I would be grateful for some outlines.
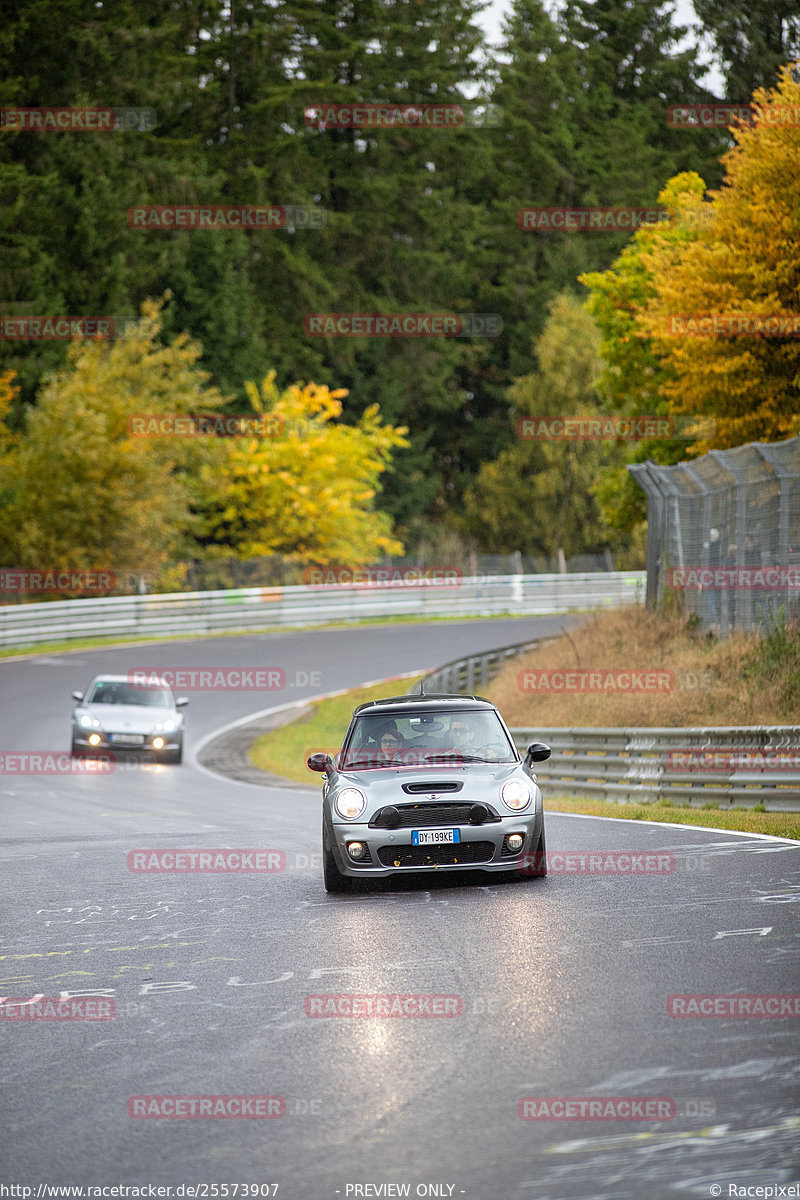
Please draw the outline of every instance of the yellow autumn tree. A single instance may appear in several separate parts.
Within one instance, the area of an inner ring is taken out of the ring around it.
[[[134,419],[152,415],[217,410],[226,401],[216,388],[206,386],[209,375],[196,367],[203,348],[182,333],[168,347],[159,343],[161,300],[143,304],[141,319],[115,341],[76,340],[69,348],[66,364],[49,377],[27,415],[23,433],[10,443],[0,435],[0,502],[2,506],[2,554],[5,565],[51,569],[112,570],[118,573],[156,574],[161,566],[190,545],[196,486],[202,466],[222,459],[220,440],[136,437]],[[11,400],[7,393],[0,393],[0,408]]]
[[[19,389],[14,383],[17,374],[12,369],[0,374],[0,563],[12,565],[14,536],[9,516],[9,503],[14,493],[14,489],[7,466],[11,460],[11,452],[18,439],[9,429],[6,419],[11,409],[13,401],[19,393]]]
[[[269,415],[265,436],[231,439],[227,444],[224,468],[207,476],[202,507],[205,537],[210,553],[245,558],[280,553],[301,562],[328,563],[332,562],[365,563],[381,556],[402,553],[403,545],[393,536],[391,516],[375,508],[380,474],[388,468],[393,449],[408,445],[405,428],[381,424],[378,405],[369,406],[355,425],[338,423],[346,390],[308,383],[296,383],[280,392],[270,371],[259,388],[252,381],[245,385],[254,413]]]
[[[715,419],[713,431],[693,445],[692,454],[754,440],[771,441],[800,433],[800,317],[794,336],[753,336],[759,317],[800,313],[800,82],[796,69],[785,67],[774,90],[759,89],[753,97],[754,123],[734,129],[736,144],[722,159],[727,173],[722,188],[710,194],[710,220],[699,223],[697,236],[680,243],[656,238],[641,254],[652,281],[654,294],[637,319],[638,330],[648,336],[663,369],[661,385],[674,415],[705,414]],[[732,336],[699,336],[689,317],[742,316],[750,319],[748,332]]]
[[[9,429],[6,423],[6,419],[11,409],[13,402],[20,390],[15,384],[16,373],[13,369],[0,374],[0,454],[4,453],[19,440]]]

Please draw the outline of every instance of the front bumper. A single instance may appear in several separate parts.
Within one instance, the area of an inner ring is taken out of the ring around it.
[[[173,731],[169,733],[159,732],[143,735],[143,741],[138,743],[115,741],[113,735],[107,731],[78,728],[73,728],[73,739],[75,746],[90,752],[140,753],[145,752],[159,754],[180,749],[183,737],[182,731]],[[165,738],[163,746],[155,748],[152,741],[157,737]],[[96,733],[101,739],[97,744],[90,743],[88,738]]]
[[[538,847],[544,825],[543,811],[539,809],[529,814],[503,816],[500,821],[479,825],[459,824],[460,841],[439,846],[412,846],[412,828],[380,829],[358,822],[328,824],[327,832],[335,860],[341,874],[351,878],[368,877],[379,878],[405,872],[452,872],[465,871],[506,872],[518,869],[521,856],[533,853]],[[355,861],[348,855],[347,844],[358,840],[368,847],[368,858]],[[517,832],[525,838],[522,847],[512,852],[506,848],[506,837]]]

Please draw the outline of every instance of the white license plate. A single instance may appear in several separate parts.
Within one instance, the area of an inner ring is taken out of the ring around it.
[[[416,846],[437,844],[460,843],[460,830],[456,828],[448,828],[450,829],[411,830],[412,845]]]
[[[122,734],[111,734],[111,741],[117,743],[135,745],[141,745],[144,741],[144,735]]]

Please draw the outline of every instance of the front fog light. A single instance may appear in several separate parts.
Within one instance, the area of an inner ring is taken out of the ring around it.
[[[359,860],[363,858],[366,852],[366,847],[364,843],[355,841],[348,843],[347,846],[348,853],[351,858],[355,860]]]
[[[90,745],[95,746],[99,745],[102,739],[99,734],[94,733],[89,736],[88,740]]]
[[[508,835],[507,844],[509,850],[513,852],[518,852],[522,847],[524,843],[524,839],[523,835],[516,833]]]
[[[158,750],[164,747],[164,739],[161,737],[154,737],[152,744],[154,749]]]

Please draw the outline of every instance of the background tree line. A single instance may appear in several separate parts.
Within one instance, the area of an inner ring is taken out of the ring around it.
[[[9,0],[0,45],[0,102],[9,105],[107,105],[155,108],[159,122],[152,132],[40,135],[4,132],[0,143],[0,306],[5,313],[138,314],[144,301],[171,293],[158,318],[164,346],[185,332],[202,350],[202,367],[221,411],[249,408],[270,370],[279,396],[300,380],[342,391],[340,422],[385,440],[360,501],[378,517],[369,551],[414,544],[449,525],[488,550],[625,550],[640,513],[620,519],[624,447],[522,446],[514,433],[517,412],[552,412],[565,402],[607,407],[617,397],[601,384],[610,331],[581,312],[582,285],[619,262],[627,236],[522,233],[515,216],[524,205],[655,205],[670,178],[681,175],[718,188],[732,137],[725,129],[687,130],[666,125],[667,106],[711,99],[698,80],[697,41],[704,36],[713,44],[729,99],[746,102],[755,86],[775,84],[780,66],[799,51],[800,19],[792,0],[758,0],[734,16],[725,0],[696,0],[701,32],[687,42],[670,6],[657,0],[567,0],[552,12],[537,0],[516,0],[500,54],[487,53],[473,0],[213,0],[188,4],[148,0]],[[504,318],[503,336],[486,340],[324,339],[305,336],[303,318],[315,311],[494,311]],[[241,232],[141,231],[126,224],[131,204],[313,204],[327,213],[322,228]],[[467,125],[453,132],[405,129],[319,131],[304,121],[307,105],[355,100],[424,103],[481,101],[502,111],[499,124]],[[63,342],[0,343],[0,368],[16,372],[7,387],[6,445],[32,434],[51,371],[78,366]],[[274,531],[255,537],[259,509],[230,521],[231,496],[204,506],[189,487],[181,492],[193,523],[180,530],[187,553],[247,552],[280,542]],[[0,500],[12,515],[22,485],[17,465],[0,472]],[[161,467],[173,485],[187,478],[186,462]],[[595,495],[599,481],[616,478],[612,497]]]

